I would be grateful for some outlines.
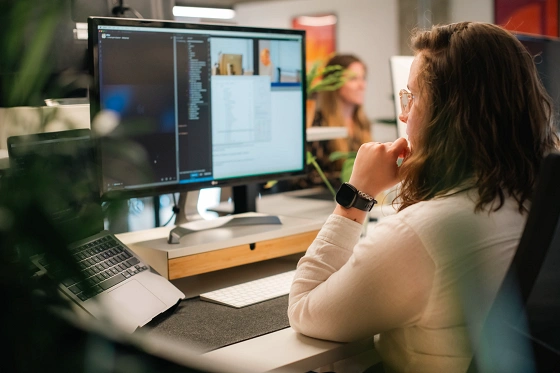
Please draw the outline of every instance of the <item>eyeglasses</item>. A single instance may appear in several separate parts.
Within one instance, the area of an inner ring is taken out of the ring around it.
[[[408,115],[409,112],[414,101],[414,95],[406,90],[405,89],[401,89],[399,93],[400,103],[403,116],[404,115]]]

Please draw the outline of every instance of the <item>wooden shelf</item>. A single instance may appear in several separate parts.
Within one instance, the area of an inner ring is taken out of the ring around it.
[[[166,278],[172,280],[284,256],[305,252],[316,236],[322,225],[322,221],[292,217],[278,216],[283,224],[277,225],[261,225],[221,228],[220,224],[232,218],[231,216],[217,219],[213,221],[191,222],[180,226],[198,231],[182,238],[180,245],[167,244],[168,233],[173,227],[157,228],[145,231],[125,233],[116,236],[124,243],[140,256],[144,261]],[[238,216],[260,215],[255,213],[246,213]]]
[[[319,230],[309,232],[290,236],[227,248],[198,254],[184,256],[177,258],[168,260],[168,267],[169,279],[176,279],[219,270],[289,255],[302,252],[305,252],[316,236]]]

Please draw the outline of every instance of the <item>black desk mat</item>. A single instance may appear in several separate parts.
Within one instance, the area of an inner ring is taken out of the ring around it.
[[[153,333],[188,343],[206,352],[232,344],[283,329],[289,326],[287,313],[288,303],[288,295],[238,309],[201,300],[197,297],[181,301],[173,310],[153,320],[140,330],[148,335]]]

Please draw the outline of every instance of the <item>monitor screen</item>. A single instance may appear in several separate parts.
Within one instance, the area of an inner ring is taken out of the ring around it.
[[[523,34],[516,34],[516,36],[527,49],[530,54],[534,56],[534,60],[542,82],[548,93],[552,98],[554,107],[554,111],[557,117],[560,109],[560,39],[551,37]]]
[[[90,93],[91,124],[98,146],[102,200],[109,200],[194,190],[206,187],[249,184],[298,176],[306,173],[305,144],[305,33],[299,30],[256,28],[220,25],[116,18],[92,17],[89,21],[89,45],[93,82]],[[272,75],[270,70],[262,68],[263,62],[268,68],[295,72],[295,76]],[[268,58],[261,60],[262,49],[267,49]]]

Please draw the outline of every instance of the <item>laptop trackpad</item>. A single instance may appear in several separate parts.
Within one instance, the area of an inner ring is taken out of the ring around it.
[[[136,280],[132,280],[113,290],[107,294],[127,312],[122,312],[123,315],[128,315],[127,318],[133,316],[138,326],[142,326],[160,313],[166,310],[167,306],[152,293]]]

